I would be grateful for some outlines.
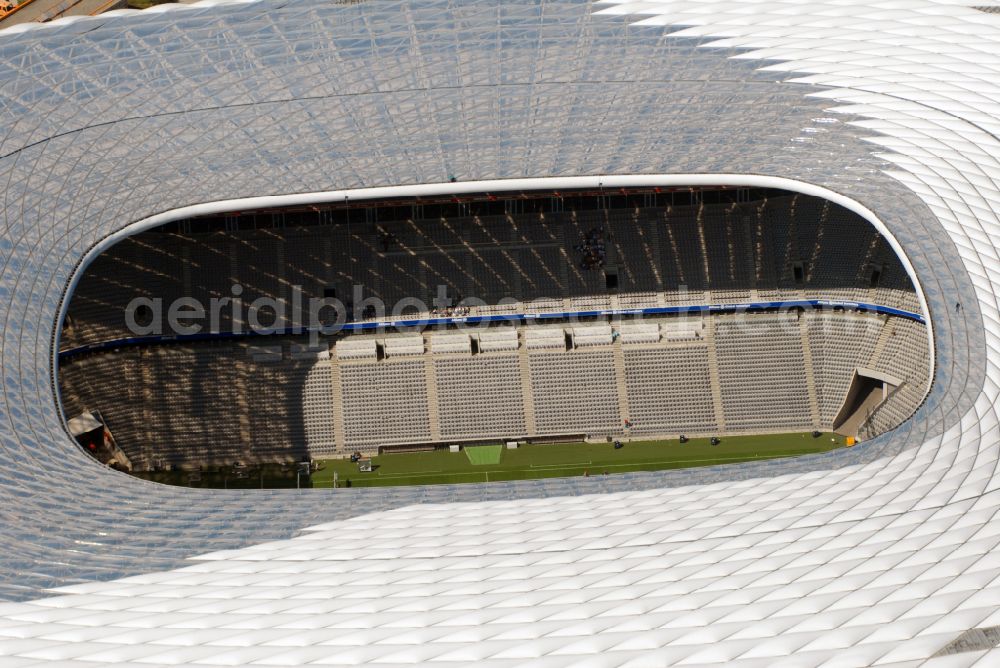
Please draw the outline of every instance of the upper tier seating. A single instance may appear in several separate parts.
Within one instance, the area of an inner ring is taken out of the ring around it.
[[[909,278],[887,244],[868,223],[852,213],[816,198],[789,196],[744,204],[700,204],[687,206],[420,220],[341,225],[184,234],[153,231],[123,240],[96,259],[85,272],[73,296],[60,345],[62,349],[134,335],[126,327],[125,308],[134,297],[161,298],[165,307],[182,295],[195,298],[208,309],[211,300],[232,297],[232,285],[241,285],[244,308],[260,297],[273,300],[284,313],[278,320],[266,305],[259,319],[263,325],[290,325],[294,286],[300,286],[304,307],[310,298],[335,296],[347,305],[349,321],[391,316],[403,299],[418,300],[396,314],[426,313],[466,297],[481,300],[486,306],[472,305],[473,313],[535,312],[743,302],[792,298],[827,298],[866,301],[917,311],[917,299]],[[604,248],[603,268],[581,269],[579,247],[595,237]],[[233,322],[231,304],[220,305],[220,330],[247,329],[247,314],[239,313]],[[367,296],[383,301],[384,310],[363,308]],[[445,287],[445,304],[435,303],[440,285]],[[618,285],[609,292],[606,274],[615,276]],[[331,321],[332,309],[323,313]]]

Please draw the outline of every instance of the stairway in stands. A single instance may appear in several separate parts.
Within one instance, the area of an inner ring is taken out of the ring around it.
[[[143,425],[147,426],[153,424],[154,398],[154,375],[151,366],[142,362],[142,350],[139,354],[140,363],[139,367],[142,381],[141,388]],[[134,455],[130,456],[137,467],[149,466],[154,460],[155,456],[153,450],[153,435],[147,428],[138,433],[145,435],[141,442],[141,453],[138,458]]]
[[[809,401],[810,417],[813,429],[820,429],[821,425],[820,411],[818,402],[814,369],[810,345],[807,319],[804,317],[799,317],[799,326],[803,357],[804,368],[806,379],[806,388]]]
[[[883,353],[888,343],[895,334],[895,324],[894,319],[885,319],[884,323],[868,363],[868,368],[875,368]]]
[[[615,337],[613,344],[613,359],[619,414],[623,421],[629,418],[630,412],[626,382],[624,359],[624,354],[620,337]]]
[[[522,393],[523,407],[525,419],[526,434],[533,435],[537,434],[534,404],[534,394],[530,376],[530,369],[527,345],[525,339],[525,328],[518,328],[518,356]]]
[[[335,438],[336,450],[341,453],[346,452],[346,437],[343,404],[343,392],[340,368],[338,361],[335,355],[331,353],[331,358],[326,362],[330,365],[331,371],[332,407],[332,416]]]
[[[716,424],[720,433],[725,433],[726,425],[722,395],[715,336],[715,318],[705,318],[705,335],[708,347],[709,371]]]
[[[438,393],[437,382],[434,367],[433,357],[431,351],[430,332],[423,332],[424,352],[423,357],[426,382],[427,408],[431,440],[441,441]]]

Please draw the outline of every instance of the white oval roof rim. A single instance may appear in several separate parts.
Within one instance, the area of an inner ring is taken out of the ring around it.
[[[500,10],[451,2],[259,3],[107,18],[88,31],[50,29],[4,34],[0,58],[0,173],[4,185],[0,316],[3,320],[0,449],[3,551],[1,562],[0,653],[7,663],[124,664],[481,663],[485,665],[920,665],[969,629],[1000,626],[1000,419],[1000,301],[1000,17],[956,1],[895,0],[645,2],[510,2]],[[436,183],[452,171],[465,180],[671,173],[735,173],[799,179],[856,201],[884,222],[906,253],[925,290],[938,359],[932,391],[917,415],[901,428],[851,452],[762,465],[545,483],[405,489],[337,495],[179,490],[145,484],[94,466],[69,440],[55,405],[51,371],[55,319],[73,273],[90,248],[135,221],[185,206],[241,197]],[[939,665],[997,665],[998,650],[977,645]]]

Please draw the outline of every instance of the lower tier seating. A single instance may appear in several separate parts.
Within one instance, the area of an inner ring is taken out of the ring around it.
[[[266,343],[227,342],[147,346],[76,356],[59,367],[61,394],[67,417],[99,409],[132,463],[141,467],[168,464],[188,466],[239,461],[286,461],[377,450],[380,446],[565,435],[599,437],[623,434],[640,437],[831,429],[856,371],[863,368],[901,381],[858,431],[865,439],[895,427],[910,416],[924,397],[929,373],[927,335],[924,325],[907,319],[862,313],[825,311],[784,314],[752,314],[643,319],[642,323],[510,325],[480,331],[415,334],[358,334],[310,343],[307,337],[270,337]],[[434,339],[502,340],[502,347],[434,346]],[[385,355],[386,341],[413,340],[405,355]],[[552,345],[538,346],[536,333],[551,334]],[[600,337],[578,336],[599,329]]]

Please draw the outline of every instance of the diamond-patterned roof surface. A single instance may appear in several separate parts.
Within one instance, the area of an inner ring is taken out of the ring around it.
[[[342,4],[308,1],[217,4],[62,21],[0,33],[0,366],[0,598],[0,657],[4,666],[43,664],[220,665],[479,663],[485,665],[994,666],[1000,659],[996,648],[929,658],[969,629],[1000,626],[1000,440],[996,407],[1000,384],[1000,217],[1000,18],[956,0],[745,0],[685,2],[369,2]],[[611,175],[745,174],[798,180],[849,198],[869,209],[900,243],[924,290],[935,339],[935,384],[917,415],[896,431],[848,451],[784,461],[661,473],[438,488],[234,492],[164,488],[102,469],[76,448],[63,429],[52,376],[53,334],[66,288],[90,247],[127,226],[177,208],[225,199],[443,182],[453,173],[460,181]]]

